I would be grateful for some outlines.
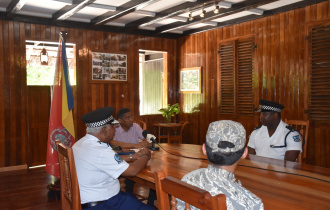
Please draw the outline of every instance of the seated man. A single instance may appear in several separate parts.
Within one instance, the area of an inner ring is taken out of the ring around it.
[[[284,107],[283,105],[270,101],[262,100],[262,98],[259,102],[260,106],[259,110],[256,112],[260,112],[260,121],[262,126],[256,128],[251,134],[249,139],[248,148],[249,154],[252,154],[265,157],[284,160],[289,161],[295,161],[302,150],[302,142],[299,133],[295,131],[285,123],[281,119],[281,112]]]
[[[146,165],[151,155],[150,151],[147,149],[142,149],[137,160],[130,164],[129,164],[116,154],[112,149],[109,143],[113,138],[115,131],[115,124],[119,123],[112,117],[113,107],[105,107],[93,111],[83,115],[81,119],[86,123],[87,129],[87,134],[73,145],[73,150],[74,156],[78,180],[81,200],[82,205],[82,209],[93,207],[92,209],[120,209],[124,210],[131,209],[154,209],[152,207],[142,203],[132,194],[120,191],[120,184],[117,178],[121,175],[128,176],[134,176],[142,170]]]
[[[120,124],[120,126],[116,127],[115,135],[113,139],[110,143],[112,145],[116,145],[122,147],[137,147],[137,148],[149,146],[151,144],[143,137],[142,133],[143,131],[139,125],[133,122],[133,115],[129,109],[127,108],[122,108],[118,110],[117,114],[117,118]],[[125,188],[126,192],[130,192],[133,193],[134,187],[135,182],[132,181],[128,179],[125,179]],[[150,190],[150,191],[148,199],[148,204],[153,205],[156,195],[155,191],[151,189]]]
[[[209,164],[207,168],[198,169],[187,174],[181,180],[199,188],[209,191],[212,196],[220,194],[225,194],[227,207],[229,209],[264,209],[262,200],[248,190],[241,186],[241,183],[235,179],[234,172],[240,158],[244,159],[247,155],[247,148],[245,147],[246,137],[246,133],[244,127],[239,123],[228,120],[212,122],[209,126],[206,137],[206,141],[203,145],[202,149],[204,154],[208,157]],[[179,210],[185,209],[184,201],[178,200],[177,206]],[[194,206],[192,209],[196,209]]]
[[[143,131],[139,125],[133,122],[133,116],[131,112],[128,108],[121,108],[117,113],[117,117],[120,124],[120,126],[116,128],[116,130],[115,135],[113,139],[110,143],[111,145],[115,145],[123,147],[145,147],[149,145],[148,141],[146,141],[142,134]]]

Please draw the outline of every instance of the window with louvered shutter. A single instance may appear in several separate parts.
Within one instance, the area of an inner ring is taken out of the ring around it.
[[[326,120],[330,120],[330,25],[323,25],[321,26],[312,28],[310,35],[310,70],[309,68],[310,76],[310,118],[313,119]]]
[[[252,75],[253,69],[253,42],[252,37],[248,39],[241,39],[235,40],[221,44],[219,52],[220,62],[220,77],[219,81],[220,95],[220,114],[243,115],[253,115],[253,94],[252,89],[253,79]]]
[[[253,68],[253,42],[251,38],[250,40],[240,41],[238,39],[237,48],[237,110],[239,115],[253,115],[253,97],[252,88],[253,80],[252,74]]]
[[[234,112],[234,98],[235,94],[234,83],[234,43],[230,44],[226,44],[220,46],[220,110],[222,114],[233,114]]]

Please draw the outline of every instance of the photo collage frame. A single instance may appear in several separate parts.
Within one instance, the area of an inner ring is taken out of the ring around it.
[[[95,81],[127,81],[127,55],[125,54],[103,53],[101,52],[92,52],[92,80]]]

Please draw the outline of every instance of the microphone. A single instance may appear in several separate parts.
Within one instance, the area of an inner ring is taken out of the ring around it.
[[[152,143],[152,146],[150,146],[147,148],[153,151],[158,150],[159,150],[159,147],[155,147],[155,143],[157,143],[156,141],[156,137],[147,130],[144,130],[142,133],[143,137],[146,138],[149,143]]]

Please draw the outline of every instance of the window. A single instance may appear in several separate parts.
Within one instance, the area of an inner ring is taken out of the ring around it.
[[[330,120],[330,87],[329,83],[330,79],[330,23],[315,26],[310,30],[309,43],[309,57],[310,99],[309,106],[310,104],[310,118],[320,120]]]
[[[253,115],[253,88],[252,90],[253,79],[252,75],[253,71],[253,42],[252,37],[248,39],[240,39],[224,42],[220,44],[219,56],[220,58],[220,64],[219,73],[220,77],[218,86],[220,90],[219,92],[220,106],[220,114],[241,115]]]
[[[167,53],[163,52],[151,51],[140,50],[139,57],[139,88],[140,110],[140,115],[157,114],[161,113],[157,111],[166,105],[167,105],[167,84],[166,80],[167,76],[166,66],[167,66],[166,60]]]
[[[27,67],[26,65],[27,75],[27,86],[51,86],[53,85],[57,56],[58,46],[58,42],[46,42],[38,41],[26,40],[26,61]],[[70,43],[66,43],[66,51],[69,69],[70,84],[75,86],[76,82],[75,78],[76,74],[75,69],[76,69],[75,64],[75,45]],[[41,53],[43,49],[47,53],[46,60],[48,60],[47,65],[41,65]]]

